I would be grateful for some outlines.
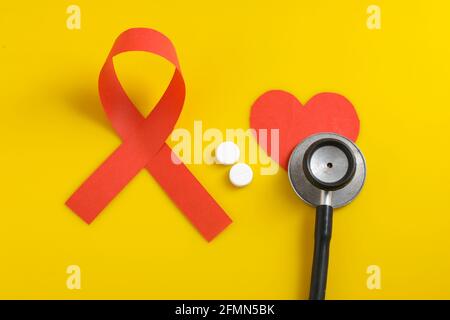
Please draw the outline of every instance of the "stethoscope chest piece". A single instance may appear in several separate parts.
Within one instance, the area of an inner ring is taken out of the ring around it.
[[[309,137],[296,146],[291,155],[288,166],[288,175],[292,186],[299,197],[312,206],[316,207],[316,213],[314,251],[310,291],[310,299],[315,300],[325,299],[328,265],[329,251],[332,229],[333,209],[341,207],[349,203],[358,195],[362,188],[365,180],[366,170],[365,160],[361,152],[353,142],[346,138],[337,134],[329,133],[320,133]]]
[[[331,133],[321,133],[309,137],[296,146],[291,155],[288,166],[288,174],[291,184],[297,195],[307,203],[316,207],[320,205],[328,204],[334,208],[342,207],[352,201],[359,193],[365,181],[366,169],[364,157],[356,145],[348,139],[342,136]],[[326,204],[324,201],[330,201]]]

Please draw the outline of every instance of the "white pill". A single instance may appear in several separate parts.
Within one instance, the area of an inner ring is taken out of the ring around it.
[[[229,165],[236,163],[239,159],[240,155],[240,151],[238,146],[234,143],[229,141],[227,141],[218,145],[215,151],[215,156],[218,164]]]
[[[241,187],[248,185],[252,180],[253,178],[253,173],[251,168],[247,164],[241,163],[239,163],[234,165],[231,169],[229,173],[229,178],[231,182],[234,186]]]

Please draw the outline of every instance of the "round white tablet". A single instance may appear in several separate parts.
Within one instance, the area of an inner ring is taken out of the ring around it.
[[[253,178],[253,173],[251,168],[247,164],[241,163],[239,163],[234,165],[231,169],[229,173],[229,178],[231,182],[234,186],[241,187],[248,185],[252,180]]]
[[[215,151],[215,156],[218,164],[229,165],[236,163],[239,159],[240,155],[240,151],[238,146],[234,143],[230,141],[226,141],[218,145]]]

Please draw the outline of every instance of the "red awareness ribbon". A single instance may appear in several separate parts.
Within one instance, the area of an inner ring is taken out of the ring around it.
[[[134,28],[123,32],[116,40],[99,75],[99,93],[104,109],[114,128],[121,138],[123,142],[80,187],[65,204],[87,223],[91,223],[108,204],[130,181],[142,168],[146,168],[206,240],[210,241],[231,223],[230,218],[180,160],[178,165],[172,161],[172,149],[164,142],[173,130],[183,107],[185,96],[185,85],[174,46],[168,38],[155,30],[144,28]],[[148,116],[144,118],[126,94],[118,79],[114,68],[113,59],[116,55],[130,51],[144,51],[160,56],[174,65],[175,69],[174,74],[164,94]]]

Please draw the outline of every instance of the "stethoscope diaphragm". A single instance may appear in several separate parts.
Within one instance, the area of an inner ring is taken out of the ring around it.
[[[321,133],[310,136],[297,145],[291,154],[288,166],[288,174],[290,182],[297,195],[307,203],[315,207],[323,204],[323,194],[328,191],[332,191],[332,197],[330,205],[334,208],[339,208],[349,203],[358,195],[361,190],[365,180],[366,170],[365,160],[361,152],[353,142],[346,138],[337,134],[331,133]]]

